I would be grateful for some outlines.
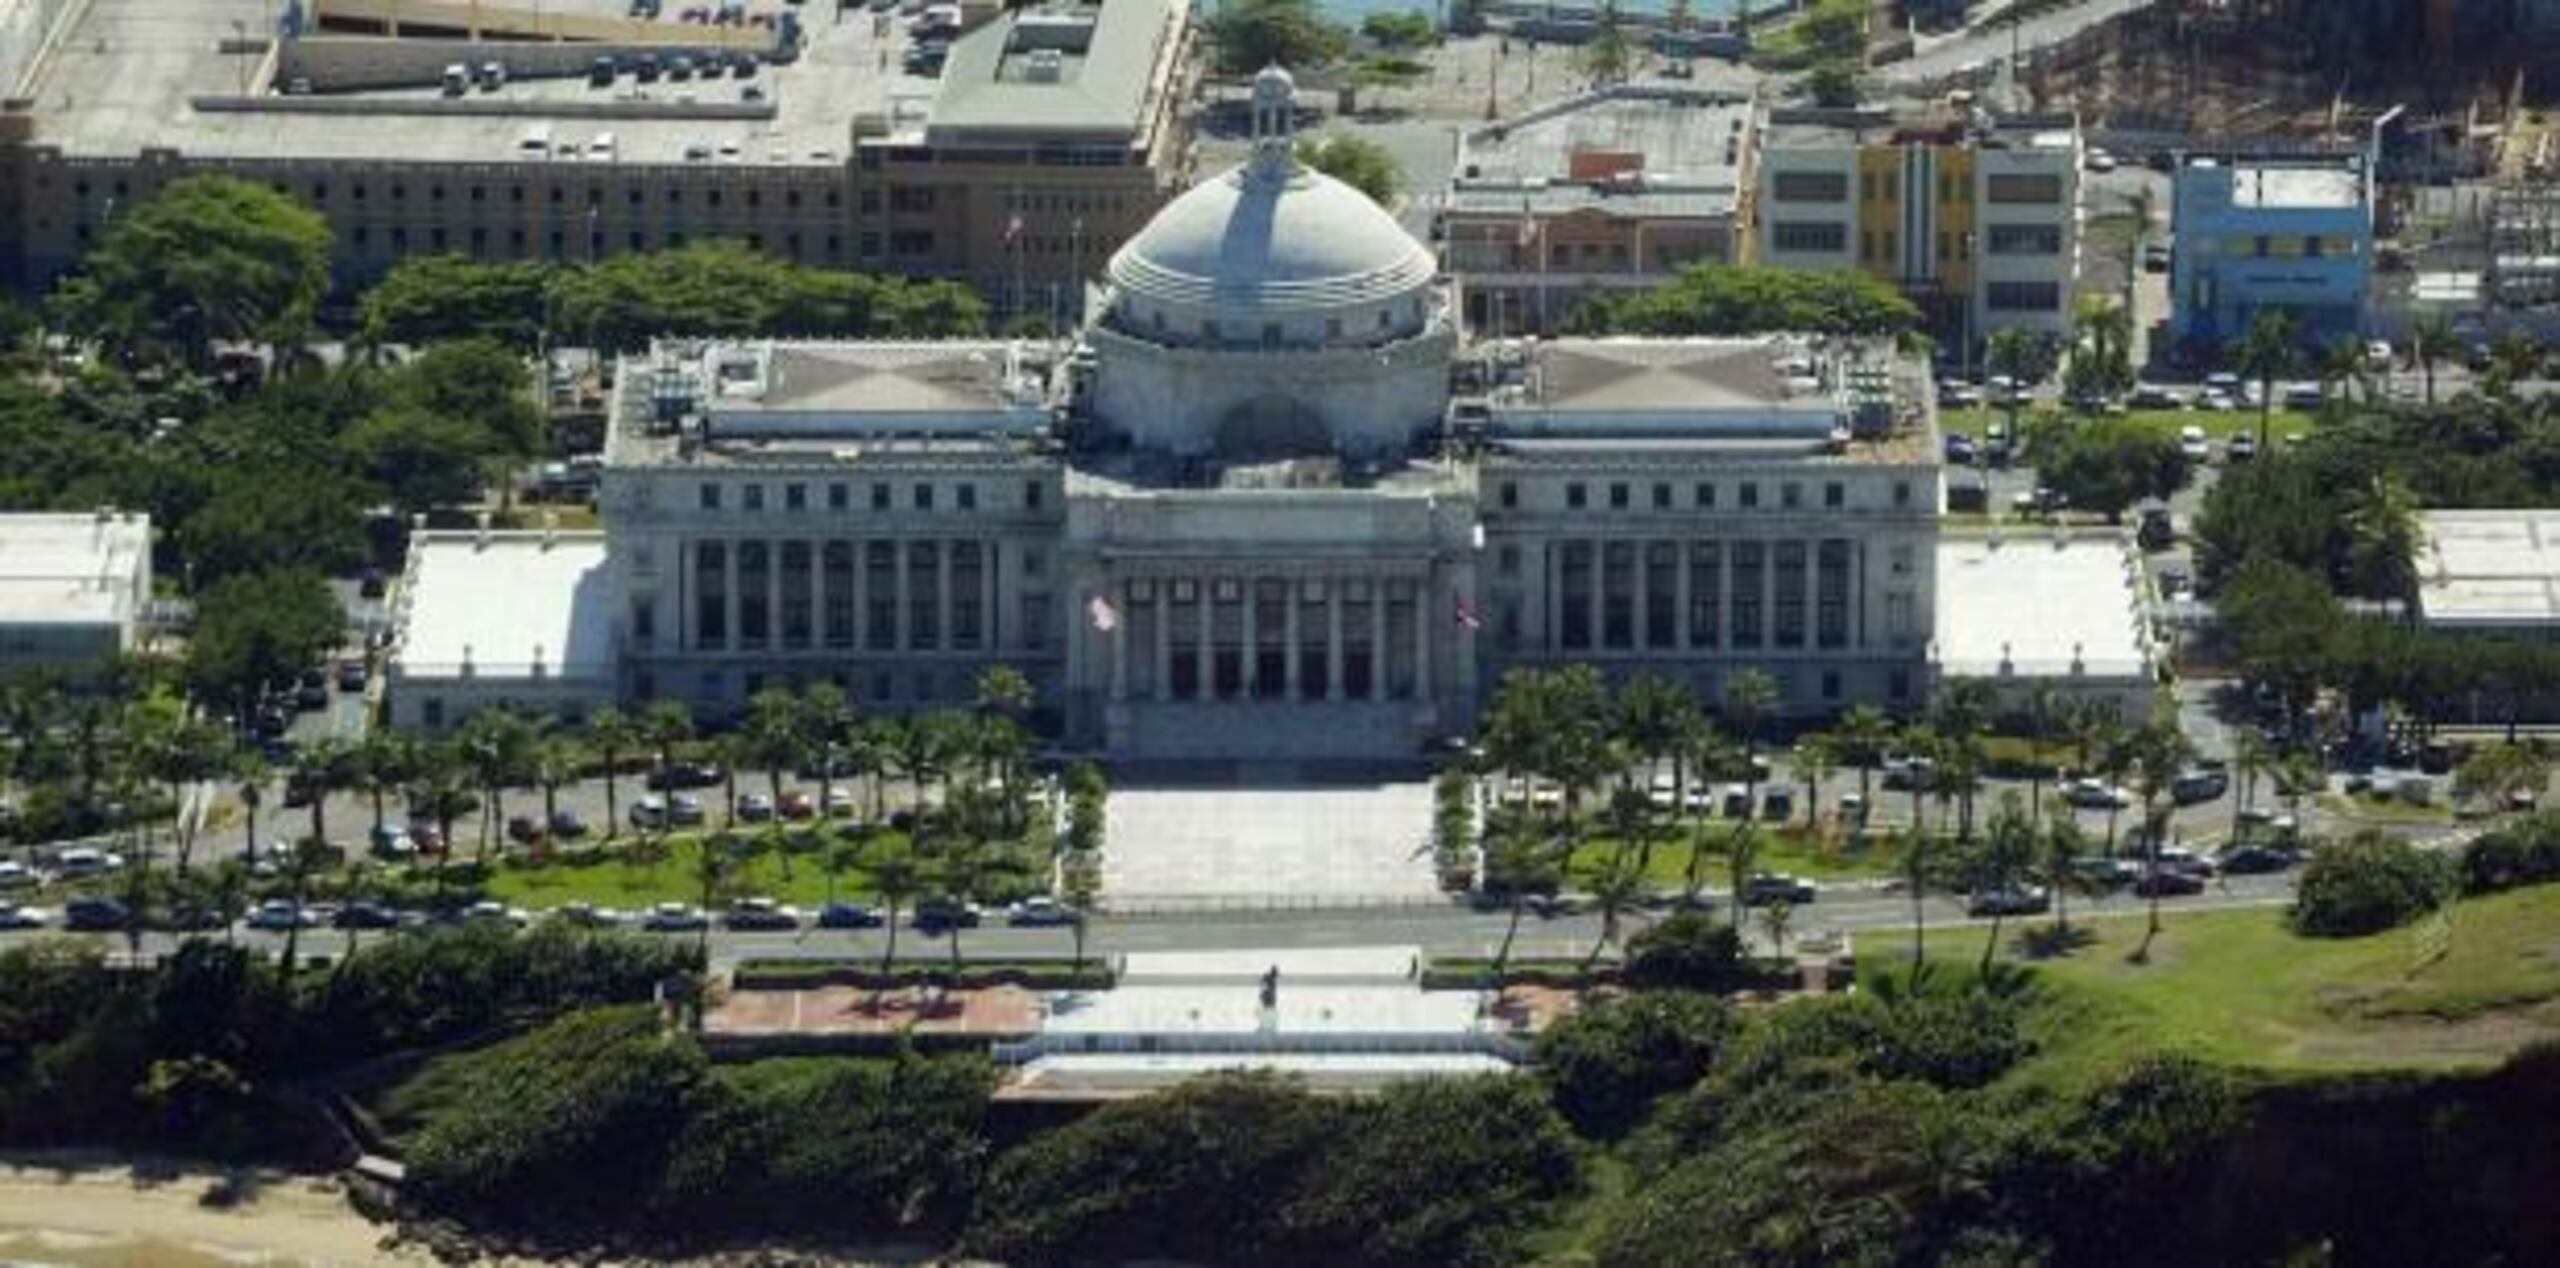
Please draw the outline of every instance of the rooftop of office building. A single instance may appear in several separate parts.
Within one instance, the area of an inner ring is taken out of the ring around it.
[[[1455,213],[1546,214],[1583,208],[1610,215],[1721,215],[1736,209],[1740,162],[1754,108],[1748,98],[1672,85],[1637,84],[1613,87],[1463,133],[1448,208]]]
[[[1768,109],[1761,126],[1764,148],[1773,150],[1914,143],[1971,144],[1995,148],[2071,151],[2077,148],[2077,118],[2070,113],[2004,113],[1943,102],[1899,107],[1867,106],[1842,108],[1782,107]]]
[[[918,458],[984,456],[1036,445],[1049,426],[1049,367],[1018,342],[989,340],[891,342],[667,341],[621,365],[607,454],[615,466],[672,462],[850,460],[864,453]]]
[[[2231,184],[2231,201],[2234,206],[2264,210],[2345,210],[2364,205],[2365,185],[2358,160],[2352,157],[2320,158],[2294,158],[2260,161],[2199,156],[2186,160],[2190,172],[2206,173],[2227,168]]]
[[[150,519],[137,514],[102,511],[95,513],[27,513],[0,515],[0,625],[55,624],[117,620],[130,615],[137,574],[146,562],[151,543]]]
[[[630,0],[520,0],[515,6],[444,0],[305,0],[315,12],[295,34],[271,0],[93,0],[34,66],[24,110],[33,116],[32,142],[77,158],[127,158],[152,148],[212,159],[551,163],[842,167],[858,137],[963,139],[978,129],[1086,141],[1117,123],[1123,139],[1140,127],[1149,93],[1165,78],[1144,60],[1173,42],[1180,14],[1165,0],[1108,0],[1096,7],[1004,15],[956,41],[938,76],[906,62],[908,17],[844,7],[750,0],[736,25],[685,22],[673,0],[655,21],[628,17]],[[352,33],[342,27],[390,11],[419,28],[438,16],[538,32],[564,28],[595,37],[561,42]],[[1080,63],[1052,84],[1024,57],[1003,54],[1023,24],[1061,32],[1080,24],[1089,34]],[[801,23],[802,41],[777,59],[775,27],[786,15]],[[467,84],[457,93],[447,83],[449,68],[461,67]],[[601,57],[614,65],[610,83],[599,83]],[[674,78],[680,55],[692,73]]]

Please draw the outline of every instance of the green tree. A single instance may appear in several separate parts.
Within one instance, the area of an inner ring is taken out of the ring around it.
[[[213,344],[224,340],[296,345],[306,334],[328,281],[329,230],[321,215],[265,185],[213,173],[174,179],[109,227],[105,239],[55,298],[69,327],[98,338],[128,358],[173,359],[198,369],[209,364]]]
[[[1857,105],[1861,97],[1858,63],[1840,58],[1827,58],[1813,64],[1807,71],[1802,81],[1803,89],[1816,106],[1827,108],[1845,108]]]
[[[1298,159],[1308,167],[1337,179],[1362,192],[1381,208],[1392,208],[1402,177],[1400,166],[1389,152],[1377,142],[1350,133],[1337,131],[1299,141],[1297,148]]]
[[[2061,493],[2073,507],[2102,514],[2114,523],[2127,509],[2146,499],[2169,499],[2184,485],[2190,472],[2178,439],[2166,431],[2122,418],[2106,418],[2074,423],[2061,422],[2037,429],[2030,445],[2041,482]]]
[[[358,305],[359,338],[370,346],[427,344],[447,340],[485,337],[528,355],[535,349],[543,331],[550,266],[539,262],[475,261],[453,254],[405,256],[363,294]]]
[[[737,736],[745,763],[762,769],[766,774],[770,799],[778,819],[785,773],[807,757],[808,747],[801,701],[787,687],[765,687],[749,699],[746,717]]]
[[[613,706],[607,705],[598,708],[587,720],[588,743],[598,756],[605,780],[606,810],[605,838],[612,840],[619,832],[618,785],[622,759],[643,747],[648,738],[641,721]]]
[[[534,726],[526,717],[506,708],[482,709],[464,720],[455,737],[458,754],[482,798],[478,859],[485,862],[505,823],[504,792],[524,780],[532,764],[535,742]]]
[[[1891,719],[1872,703],[1862,702],[1850,707],[1841,718],[1835,731],[1841,759],[1858,770],[1860,799],[1866,814],[1873,814],[1872,775],[1885,757],[1893,732]]]
[[[2074,398],[2116,397],[2130,390],[2136,381],[2130,358],[2131,317],[2123,306],[2101,295],[2084,296],[2074,311],[2075,339],[2065,374],[2065,391]]]
[[[2455,352],[2459,344],[2449,318],[2440,312],[2427,312],[2419,316],[2413,324],[2409,348],[2411,361],[2422,371],[2424,402],[2431,407],[2436,401],[2435,367],[2438,361]]]
[[[1435,870],[1444,889],[1462,889],[1472,879],[1475,869],[1476,831],[1475,800],[1477,792],[1475,780],[1464,770],[1455,764],[1443,769],[1434,784],[1434,811],[1432,845]]]
[[[2286,917],[2295,933],[2320,937],[2354,937],[2376,933],[2408,923],[2452,900],[2457,888],[2456,869],[2448,857],[2369,830],[2316,851],[2299,879],[2294,903]]]
[[[1567,329],[1582,335],[1632,334],[1657,336],[1744,335],[1789,331],[1852,335],[1896,335],[1916,329],[1921,318],[1916,306],[1888,283],[1857,270],[1807,270],[1699,263],[1641,290],[1612,291],[1583,301],[1567,316]]]
[[[195,622],[186,652],[185,671],[188,684],[201,698],[216,701],[244,720],[250,717],[269,684],[287,682],[318,660],[344,636],[345,616],[322,580],[309,572],[273,571],[230,576],[208,587],[197,599]]]
[[[2361,596],[2396,603],[2403,612],[2414,613],[2418,589],[2417,560],[2423,531],[2418,498],[2396,474],[2384,473],[2369,480],[2350,503],[2344,526],[2349,540],[2348,564],[2353,591]]]
[[[404,513],[419,513],[466,504],[476,497],[480,487],[482,464],[490,457],[489,437],[471,421],[434,414],[414,407],[397,406],[371,413],[348,428],[338,439],[339,451]]]
[[[1976,892],[2011,890],[2020,876],[2035,865],[2036,833],[2022,801],[2013,793],[2006,793],[1995,808],[1985,832],[1968,861],[1972,886]],[[2003,913],[1994,911],[1977,973],[1987,979],[2003,927]]]
[[[2018,328],[2004,328],[1991,333],[1986,343],[1985,364],[1989,374],[2010,378],[2023,386],[2041,382],[2052,373],[2056,358],[2052,342],[2043,336]],[[2019,414],[2024,398],[2023,393],[2012,390],[2002,396],[2009,435],[2019,435]]]
[[[1207,21],[1218,69],[1228,75],[1250,75],[1268,66],[1318,68],[1336,60],[1349,48],[1349,32],[1320,15],[1311,0],[1231,0],[1217,8]]]
[[[1390,50],[1403,51],[1421,48],[1437,41],[1437,31],[1431,19],[1426,13],[1416,10],[1399,12],[1375,12],[1364,17],[1360,25],[1360,34],[1374,44]]]
[[[882,981],[888,981],[894,966],[902,906],[912,901],[920,893],[924,880],[922,868],[909,842],[894,835],[883,835],[871,843],[866,852],[864,863],[883,908],[885,938],[881,966]],[[876,1007],[879,997],[876,992],[872,1001]]]
[[[2295,324],[2281,309],[2265,309],[2255,313],[2248,331],[2231,350],[2232,362],[2241,372],[2256,381],[2259,389],[2259,421],[2256,442],[2262,452],[2268,447],[2275,380],[2289,371],[2299,358]]]
[[[1579,51],[1576,61],[1595,84],[1605,85],[1617,83],[1627,79],[1637,51],[1618,22],[1614,3],[1604,0],[1597,29],[1593,36]]]

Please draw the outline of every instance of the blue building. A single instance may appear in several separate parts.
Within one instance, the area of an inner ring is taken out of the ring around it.
[[[2284,310],[2304,340],[2322,343],[2360,330],[2373,262],[2373,193],[2362,155],[2247,157],[2190,155],[2183,159],[2174,179],[2170,294],[2172,335],[2185,344],[2219,346],[2241,336],[2261,309]]]

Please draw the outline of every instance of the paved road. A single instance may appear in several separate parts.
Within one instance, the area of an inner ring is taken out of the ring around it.
[[[2146,7],[2152,0],[2082,0],[2078,4],[2025,20],[2014,33],[2007,24],[1973,31],[1957,38],[1936,42],[1905,61],[1880,68],[1878,73],[1887,80],[1904,83],[1944,76],[1977,61],[1991,66],[2009,57],[2013,49],[2023,52],[2063,39],[2100,22]]]
[[[1432,955],[1484,955],[1498,947],[1508,926],[1508,913],[1451,906],[1412,909],[1182,916],[1096,920],[1089,930],[1087,953],[1227,951],[1413,945]],[[883,931],[809,930],[796,932],[712,933],[713,960],[724,967],[746,959],[812,959],[879,956],[884,946]],[[1831,931],[1899,930],[1910,926],[1912,904],[1902,895],[1869,887],[1829,891],[1821,900],[1798,908],[1790,928],[1791,939]],[[2292,878],[2280,875],[2229,878],[2228,888],[2163,901],[2164,913],[2279,906],[2291,900]],[[1070,954],[1073,938],[1067,930],[987,927],[962,934],[964,959]],[[1585,953],[1601,930],[1598,916],[1587,914],[1524,917],[1515,955],[1556,955]],[[1956,899],[1934,896],[1924,901],[1930,929],[1976,927]],[[903,929],[899,933],[900,959],[933,960],[949,956],[949,942]],[[2071,901],[2074,917],[2142,911],[2146,901],[2121,893],[2103,899]],[[304,954],[339,954],[346,936],[328,929],[304,932],[299,943]],[[239,940],[271,951],[281,947],[281,935],[241,930]],[[1624,919],[1621,936],[1630,935],[1661,913],[1637,911]],[[145,953],[166,952],[178,940],[155,933],[144,938]],[[37,934],[0,934],[0,945]],[[388,935],[360,934],[361,942]],[[114,935],[94,935],[121,944]]]

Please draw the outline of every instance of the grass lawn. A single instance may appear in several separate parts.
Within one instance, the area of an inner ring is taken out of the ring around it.
[[[2422,962],[2422,925],[2355,939],[2301,938],[2288,931],[2277,908],[2179,914],[2171,905],[2147,966],[2127,959],[2146,928],[2137,906],[2110,904],[2131,917],[2086,922],[2097,940],[2064,956],[2034,962],[2041,980],[2055,989],[2049,1007],[2036,1011],[2048,1057],[2036,1077],[2066,1078],[2107,1069],[2142,1051],[2171,1050],[2284,1072],[2371,1066],[2448,1067],[2491,1064],[2533,1039],[2560,1035],[2560,884],[2460,902],[2443,958]],[[1929,952],[1949,970],[1966,971],[1979,955],[1987,929],[1974,927],[1931,933]],[[1864,968],[1888,969],[1909,955],[1907,934],[1869,933],[1860,940]],[[2021,955],[2012,939],[2003,954]]]
[[[2217,443],[2243,431],[2255,436],[2259,416],[2255,409],[2229,412],[2218,412],[2190,409],[2130,409],[2121,418],[2175,436],[2185,425],[2200,425]],[[1985,405],[1942,411],[1941,422],[1944,429],[1968,433],[1978,439],[1987,436],[1990,423],[2007,421],[2006,410]],[[2277,408],[2269,418],[2269,444],[2280,444],[2287,433],[2315,431],[2321,418],[2317,412]],[[2032,407],[2019,411],[2020,426],[2031,425],[2039,409]],[[2066,411],[2062,417],[2077,420],[2085,416]]]
[[[699,833],[669,836],[663,855],[652,862],[630,850],[630,837],[614,848],[566,854],[542,865],[512,858],[498,867],[484,887],[489,898],[530,908],[548,908],[576,902],[632,909],[666,901],[699,902],[701,891],[696,869],[704,839]],[[829,896],[825,843],[841,841],[868,849],[868,843],[901,838],[893,829],[878,829],[856,839],[822,831],[817,844],[795,848],[776,843],[760,832],[742,835],[748,846],[732,879],[732,894],[769,897],[806,908],[823,904]],[[1027,858],[1010,858],[994,867],[989,894],[1029,892],[1032,872]],[[837,898],[868,899],[872,893],[869,877],[859,866],[846,869],[834,882]]]
[[[1754,871],[1791,873],[1819,880],[1873,879],[1894,875],[1901,856],[1885,834],[1863,841],[1809,831],[1798,818],[1782,827],[1761,823]],[[1676,840],[1657,845],[1644,873],[1651,888],[1679,890],[1686,882],[1692,847]],[[1715,820],[1704,834],[1705,857],[1699,870],[1708,888],[1725,888],[1729,876],[1723,851],[1732,831],[1730,821]],[[1595,834],[1576,849],[1569,868],[1568,889],[1582,887],[1617,847],[1616,838]]]
[[[2336,817],[2375,823],[2412,824],[2451,824],[2455,816],[2449,807],[2440,805],[2417,805],[2395,797],[2378,797],[2356,794],[2322,793],[2313,798],[2322,811]]]

